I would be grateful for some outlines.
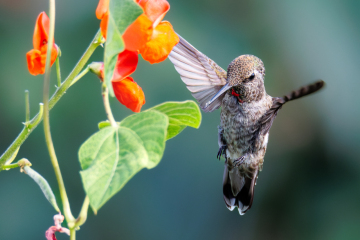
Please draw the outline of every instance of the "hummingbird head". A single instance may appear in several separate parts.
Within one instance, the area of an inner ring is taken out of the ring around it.
[[[227,74],[227,80],[230,86],[237,86],[246,83],[250,83],[255,81],[253,80],[259,79],[263,81],[265,74],[265,70],[263,62],[255,56],[251,55],[241,55],[235,59],[229,64]]]
[[[232,95],[239,96],[241,100],[247,102],[260,100],[264,96],[265,92],[264,84],[265,70],[263,62],[255,56],[251,55],[243,55],[238,57],[231,62],[228,67],[227,76],[228,85],[232,88]]]
[[[227,82],[215,96],[206,104],[205,108],[226,92],[230,90],[233,95],[239,97],[241,101],[245,101],[247,102],[260,100],[264,96],[265,92],[264,84],[265,70],[263,62],[255,56],[251,55],[241,55],[235,59],[229,64],[227,74]]]

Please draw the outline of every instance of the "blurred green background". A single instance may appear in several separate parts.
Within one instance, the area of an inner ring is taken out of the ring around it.
[[[252,209],[243,216],[227,210],[223,201],[222,190],[223,161],[217,161],[217,126],[219,122],[219,111],[204,114],[200,129],[186,129],[177,137],[168,141],[163,159],[157,167],[151,170],[143,170],[138,174],[95,215],[90,210],[88,220],[77,234],[77,239],[360,239],[360,129],[359,125],[360,109],[358,97],[360,89],[359,67],[360,59],[360,2],[356,0],[305,0],[301,1],[267,0],[187,0],[177,1],[169,0],[172,7],[164,19],[170,21],[178,33],[224,68],[236,57],[243,54],[253,54],[262,59],[266,68],[265,86],[269,95],[278,96],[318,79],[326,80],[326,88],[317,94],[287,104],[280,112],[272,128],[263,170],[259,177]],[[25,53],[32,48],[32,37],[35,20],[40,11],[48,10],[48,1],[20,0],[16,1],[0,0],[0,153],[4,151],[21,130],[24,119],[24,89],[30,90],[32,117],[38,110],[38,103],[42,101],[42,76],[30,76],[26,66]],[[74,215],[78,215],[84,196],[79,171],[77,152],[81,143],[97,130],[97,123],[106,118],[102,105],[99,80],[94,76],[89,74],[71,88],[50,113],[53,139]],[[53,222],[54,211],[34,181],[17,170],[0,172],[0,239],[45,239],[44,232]],[[57,2],[55,41],[62,49],[61,63],[63,79],[69,73],[97,31],[99,22],[94,15],[98,0],[79,1],[63,0]],[[153,66],[141,59],[133,77],[144,90],[146,97],[145,109],[165,101],[182,101],[192,98],[169,60]],[[29,137],[20,150],[18,157],[27,157],[33,164],[33,168],[47,178],[55,193],[58,189],[46,148],[42,123]],[[114,99],[111,103],[116,120],[121,120],[131,112]],[[92,61],[101,61],[103,51],[100,47],[92,57]],[[62,234],[58,234],[58,239],[69,239]],[[57,83],[54,77],[52,87]]]

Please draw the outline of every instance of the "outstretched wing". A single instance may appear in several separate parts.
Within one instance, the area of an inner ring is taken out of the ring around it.
[[[218,98],[211,104],[205,108],[206,103],[212,99],[226,83],[226,72],[213,61],[196,49],[179,35],[180,40],[169,55],[169,58],[174,65],[182,80],[191,92],[194,98],[196,98],[199,103],[201,108],[206,112],[210,112],[220,107],[223,96]]]
[[[264,135],[269,132],[270,129],[274,120],[277,115],[278,112],[285,103],[313,93],[319,90],[325,85],[324,81],[321,80],[314,83],[301,88],[295,91],[293,91],[289,94],[285,96],[280,98],[278,97],[272,99],[273,101],[272,107],[265,113],[259,121],[260,125],[259,129],[259,133]]]

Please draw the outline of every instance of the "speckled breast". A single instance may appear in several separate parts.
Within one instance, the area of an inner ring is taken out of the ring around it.
[[[268,134],[264,136],[258,135],[255,133],[259,125],[258,121],[262,116],[271,106],[272,100],[270,96],[266,95],[259,101],[239,103],[236,97],[232,96],[228,91],[224,97],[222,102],[221,117],[221,126],[224,130],[223,134],[227,147],[227,157],[231,162],[246,154],[245,164],[250,165],[262,163],[265,154],[267,142]]]

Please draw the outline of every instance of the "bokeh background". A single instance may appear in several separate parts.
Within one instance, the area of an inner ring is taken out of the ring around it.
[[[168,141],[162,161],[156,168],[140,172],[95,215],[90,210],[88,220],[77,234],[77,239],[360,239],[360,151],[359,102],[360,80],[359,74],[360,52],[360,2],[356,0],[306,0],[300,1],[268,0],[185,0],[179,1],[169,0],[171,8],[165,18],[173,24],[175,30],[192,44],[224,68],[236,57],[243,54],[252,54],[262,58],[266,68],[265,86],[271,96],[281,96],[292,90],[318,79],[326,80],[326,88],[317,94],[287,104],[280,112],[272,128],[263,170],[259,177],[252,209],[243,216],[227,210],[222,197],[223,161],[216,160],[219,111],[204,114],[200,129],[186,129],[177,137]],[[32,48],[32,37],[35,20],[39,12],[49,9],[47,1],[0,0],[0,152],[4,151],[21,130],[24,119],[24,90],[29,89],[32,117],[38,110],[38,103],[42,101],[42,76],[31,76],[26,68],[25,53]],[[80,144],[97,130],[97,123],[106,119],[102,105],[99,80],[94,76],[89,74],[71,88],[51,112],[51,127],[55,146],[74,215],[79,212],[84,196],[79,173],[80,168],[77,153]],[[16,170],[0,172],[0,239],[44,239],[44,232],[53,222],[54,211],[43,196],[39,188],[29,177]],[[69,73],[98,29],[99,23],[95,16],[96,0],[57,0],[56,42],[62,49],[61,65],[63,78]],[[182,101],[192,98],[169,60],[155,65],[151,65],[140,58],[139,66],[133,76],[147,95],[145,109],[166,101]],[[46,148],[42,123],[30,136],[21,148],[18,157],[27,157],[33,164],[33,168],[47,178],[55,193],[58,189]],[[111,103],[117,121],[132,113],[114,99]],[[90,60],[97,61],[102,59],[103,50],[99,48]],[[68,238],[58,233],[58,240]],[[53,77],[53,86],[57,83]]]

